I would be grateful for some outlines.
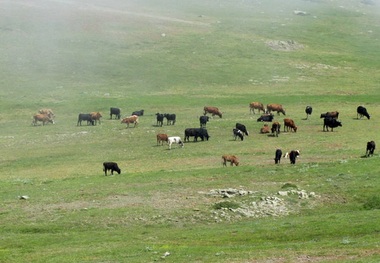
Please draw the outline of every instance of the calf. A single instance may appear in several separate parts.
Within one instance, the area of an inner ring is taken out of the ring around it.
[[[366,156],[369,157],[369,156],[373,156],[374,151],[376,147],[375,143],[374,141],[370,141],[368,142],[367,143],[366,152]]]
[[[296,162],[296,158],[300,155],[300,151],[298,150],[292,150],[289,154],[290,163],[293,164],[297,163]]]
[[[328,129],[330,126],[332,132],[334,127],[335,128],[341,126],[342,126],[341,122],[336,119],[332,117],[326,117],[324,118],[323,131],[325,131],[325,127],[327,131],[329,131]]]
[[[305,110],[306,116],[307,114],[306,119],[308,119],[308,116],[312,114],[312,110],[313,110],[311,106],[306,106]]]
[[[174,143],[179,144],[181,148],[184,147],[184,143],[183,142],[179,136],[171,136],[173,137],[168,137],[168,144],[169,150],[171,149],[171,145]]]
[[[330,112],[322,113],[320,116],[320,118],[328,118],[326,117],[331,118],[338,119],[339,113],[338,111],[332,111],[334,112]]]
[[[222,117],[222,111],[221,113],[217,107],[215,107],[205,106],[204,109],[204,115],[206,115],[208,113],[212,114],[212,116],[215,116],[216,115],[220,117],[221,119]]]
[[[205,115],[201,116],[200,116],[199,120],[200,122],[200,126],[201,128],[205,128],[208,121],[209,121],[210,117]]]
[[[279,122],[273,122],[271,129],[272,135],[273,135],[277,137],[278,137],[278,135],[280,132],[280,128],[281,126]]]
[[[91,117],[94,122],[95,126],[98,121],[100,125],[101,124],[100,119],[102,116],[100,112],[91,112],[90,115],[91,113]]]
[[[110,170],[111,170],[111,175],[113,175],[113,172],[116,171],[119,175],[121,172],[120,168],[119,168],[117,163],[113,162],[104,162],[103,165],[103,171],[105,172],[105,176],[107,176],[107,171]]]
[[[275,159],[275,164],[280,164],[280,162],[282,155],[282,150],[280,149],[276,149],[275,156],[274,161]]]
[[[260,133],[263,134],[270,133],[270,129],[268,125],[269,124],[264,124],[264,126],[260,129]]]
[[[84,114],[86,113],[81,113],[78,115],[78,119],[77,126],[80,125],[80,126],[82,125],[82,121],[87,121],[87,125],[92,124],[90,125],[94,125],[95,124],[90,113]]]
[[[272,121],[274,117],[274,115],[272,114],[264,114],[260,116],[257,120],[257,122],[272,122]]]
[[[144,110],[138,110],[140,111],[135,111],[130,115],[143,116],[144,114]]]
[[[238,158],[234,155],[223,155],[222,158],[222,162],[223,166],[227,166],[227,162],[230,162],[230,164],[232,167],[234,163],[236,167],[237,165],[238,167],[239,163]]]
[[[263,104],[260,102],[251,102],[249,105],[250,109],[250,113],[253,112],[251,113],[255,114],[255,111],[253,110],[257,109],[259,114],[260,114],[260,111],[264,111],[262,112],[265,113],[265,109]]]
[[[284,133],[286,128],[286,131],[289,131],[290,128],[291,132],[293,130],[295,132],[297,132],[297,127],[292,119],[286,118],[284,120]]]
[[[164,116],[167,120],[167,125],[174,125],[176,121],[176,114],[169,114],[165,113]]]
[[[234,128],[233,131],[234,140],[236,140],[238,136],[241,140],[242,142],[244,139],[244,133],[238,129]]]
[[[247,135],[248,137],[249,133],[246,128],[246,126],[240,123],[236,123],[235,125],[236,129],[238,129],[246,135]]]
[[[278,115],[281,113],[286,116],[285,111],[282,106],[281,104],[268,104],[267,107],[267,112],[270,113],[273,111],[276,111]]]
[[[112,115],[115,115],[115,119],[120,119],[121,115],[121,112],[119,108],[117,108],[111,107],[110,110],[110,119],[112,119]]]
[[[164,142],[168,142],[168,135],[166,134],[158,134],[156,135],[157,141],[157,145],[161,145],[159,144],[163,145]]]
[[[357,111],[357,119],[358,117],[358,120],[360,115],[360,120],[364,115],[369,121],[370,117],[369,113],[368,113],[366,108],[362,106],[358,106]]]
[[[135,124],[134,125],[135,128],[138,124],[138,119],[140,118],[136,115],[133,115],[126,118],[123,118],[121,121],[121,123],[125,123],[127,124],[127,128],[129,128],[129,124],[131,123]]]
[[[51,123],[54,124],[54,120],[49,116],[51,115],[45,114],[36,114],[33,116],[32,125],[36,126],[38,122],[42,122],[43,126],[47,123]]]
[[[155,125],[160,126],[162,127],[164,118],[164,114],[156,113],[156,118],[157,124]]]

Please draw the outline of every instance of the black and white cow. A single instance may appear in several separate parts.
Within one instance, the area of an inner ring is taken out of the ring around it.
[[[162,128],[164,118],[164,114],[156,113],[157,126],[161,126]]]
[[[236,123],[235,127],[246,135],[247,135],[248,137],[249,133],[246,128],[246,126],[240,123]]]
[[[300,155],[300,151],[298,150],[292,150],[289,154],[290,163],[293,164],[297,163],[296,162],[296,158]]]
[[[208,140],[210,136],[208,134],[207,129],[201,128],[187,128],[186,130],[185,128],[185,133],[184,140],[186,143],[186,140],[189,141],[189,137],[194,137],[194,141],[197,141],[198,137],[202,139],[200,140],[204,141],[205,138],[208,142]]]
[[[265,115],[261,115],[257,120],[257,122],[272,122],[272,121],[274,117],[274,115],[272,114],[263,114]]]
[[[113,162],[104,162],[103,165],[103,171],[105,172],[105,176],[107,176],[107,171],[110,170],[111,170],[111,175],[113,175],[113,172],[116,171],[119,175],[121,172],[120,168],[119,168],[117,163]]]
[[[306,116],[307,114],[306,119],[308,119],[308,116],[311,115],[313,110],[311,106],[306,106],[305,110]]]
[[[275,154],[275,159],[274,157],[275,163],[276,164],[280,164],[280,162],[282,155],[282,150],[280,149],[276,149]]]
[[[233,131],[234,140],[236,140],[238,136],[241,140],[242,142],[244,139],[244,134],[241,130],[234,128]]]
[[[364,115],[369,121],[370,117],[369,113],[368,113],[366,108],[362,106],[358,106],[357,111],[357,119],[358,117],[358,120],[360,115],[360,120]]]
[[[110,110],[110,119],[112,119],[112,115],[116,115],[115,116],[116,119],[120,119],[121,113],[121,112],[120,108],[111,107]]]
[[[376,145],[374,141],[369,141],[368,143],[367,141],[366,154],[367,157],[372,156],[376,147]]]
[[[169,114],[165,113],[164,116],[167,120],[167,125],[174,125],[176,121],[176,114]]]
[[[200,126],[201,128],[205,128],[208,121],[209,121],[210,117],[205,115],[201,116],[200,116],[199,120],[200,122]]]
[[[329,131],[328,129],[330,126],[332,132],[333,130],[333,128],[340,127],[338,126],[342,127],[342,123],[336,119],[331,117],[326,117],[324,118],[323,131],[325,131],[325,127],[327,131]]]

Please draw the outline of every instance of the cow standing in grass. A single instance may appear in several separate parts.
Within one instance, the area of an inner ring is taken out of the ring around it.
[[[103,165],[103,171],[105,172],[105,176],[107,176],[107,171],[110,170],[111,170],[111,175],[113,175],[113,172],[116,171],[119,175],[121,172],[120,168],[119,168],[117,163],[113,162],[104,162]]]
[[[276,136],[277,138],[278,136],[278,135],[280,132],[280,127],[281,127],[280,123],[276,121],[277,122],[273,122],[271,129],[272,135]]]
[[[369,121],[370,117],[369,113],[368,113],[366,108],[362,106],[358,106],[357,111],[357,118],[359,119],[360,116],[360,120],[364,115]]]
[[[47,114],[36,114],[33,116],[32,125],[36,126],[38,122],[42,122],[43,126],[48,123],[50,123],[54,124],[54,120]]]
[[[209,121],[210,117],[205,115],[201,116],[200,116],[199,120],[200,122],[200,126],[201,128],[205,128],[208,121]]]
[[[232,167],[235,163],[235,166],[238,166],[239,164],[238,158],[234,155],[223,155],[222,158],[222,162],[223,166],[227,166],[227,162],[230,162],[230,164]]]
[[[290,163],[293,164],[297,163],[296,162],[296,158],[300,155],[300,151],[298,150],[292,150],[289,154]]]
[[[156,125],[162,127],[164,118],[164,114],[156,113],[156,121],[157,121]]]
[[[311,106],[306,106],[305,110],[306,116],[306,121],[308,119],[309,115],[311,115],[313,110]]]
[[[171,145],[174,143],[179,145],[182,149],[184,147],[184,143],[183,142],[179,136],[170,136],[172,137],[168,137],[168,144],[169,150],[171,149]]]
[[[255,111],[253,110],[257,109],[259,114],[260,114],[260,111],[264,111],[262,112],[265,113],[265,109],[263,103],[259,102],[251,102],[249,105],[250,109],[250,113],[253,112],[251,113],[255,114]]]
[[[115,115],[115,119],[120,119],[121,115],[121,111],[120,108],[116,108],[112,107],[110,109],[110,119],[112,119],[112,115]]]
[[[280,149],[276,149],[275,154],[275,159],[274,157],[275,163],[276,164],[280,164],[280,162],[282,155],[282,150]]]
[[[168,135],[166,134],[158,134],[156,135],[157,141],[157,145],[161,145],[159,144],[163,145],[164,142],[168,142]]]
[[[165,113],[164,116],[167,120],[167,125],[174,125],[176,121],[176,114],[171,114]]]
[[[82,121],[87,121],[87,125],[92,124],[90,125],[94,125],[94,120],[92,118],[91,114],[87,113],[80,113],[78,116],[77,126],[82,125]]]
[[[276,111],[278,115],[281,113],[284,115],[286,115],[282,105],[280,104],[268,104],[267,107],[267,112],[270,113],[273,111]]]
[[[290,131],[294,130],[292,131],[297,132],[297,128],[298,128],[295,124],[293,120],[289,118],[285,118],[284,121],[284,133],[286,128],[286,131],[289,131],[290,128]]]
[[[93,120],[95,125],[96,125],[97,121],[100,125],[101,124],[100,119],[102,116],[100,112],[91,112],[90,114],[92,119]]]
[[[205,116],[208,112],[209,113],[213,116],[217,115],[218,116],[221,118],[222,118],[222,113],[217,107],[205,106],[204,109],[204,114]]]
[[[324,118],[323,131],[325,131],[325,128],[328,132],[329,130],[329,126],[331,129],[332,132],[333,130],[333,129],[340,126],[341,128],[342,124],[342,123],[336,119],[332,117],[326,117]]]
[[[367,141],[366,153],[366,157],[373,156],[375,148],[376,148],[376,145],[374,141],[369,141],[368,143]]]
[[[137,115],[133,115],[126,118],[123,118],[121,121],[121,123],[125,123],[127,124],[127,128],[129,128],[129,124],[132,124],[130,123],[134,124],[134,126],[135,128],[138,124],[139,117]]]

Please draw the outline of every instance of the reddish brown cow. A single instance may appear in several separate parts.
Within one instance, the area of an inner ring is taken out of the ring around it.
[[[227,162],[230,162],[230,164],[232,167],[234,163],[237,167],[239,164],[238,158],[234,155],[224,155],[223,154],[222,159],[223,166],[227,166]]]
[[[213,107],[205,106],[204,109],[204,115],[206,115],[208,113],[212,114],[212,116],[215,116],[216,115],[220,117],[221,119],[222,117],[222,111],[221,113],[217,107]]]
[[[251,102],[249,106],[250,106],[250,112],[254,112],[252,113],[255,114],[255,111],[253,110],[257,109],[259,114],[260,114],[260,110],[264,112],[262,113],[265,113],[265,109],[263,104],[260,102]]]
[[[168,135],[166,134],[158,134],[156,135],[157,141],[157,145],[161,145],[159,144],[163,145],[164,142],[168,142]]]
[[[284,120],[284,133],[286,128],[286,131],[289,131],[289,127],[292,132],[292,129],[295,133],[297,131],[297,127],[292,119],[286,118]]]
[[[285,111],[282,106],[281,104],[268,104],[267,107],[268,114],[269,113],[273,112],[271,111],[276,111],[277,113],[278,114],[283,113],[281,114],[286,115],[285,112]]]
[[[126,118],[123,118],[121,122],[121,123],[125,123],[127,124],[127,128],[129,128],[129,124],[131,123],[135,124],[134,125],[135,128],[138,124],[138,119],[140,118],[136,115],[133,115]]]
[[[269,124],[264,124],[264,125],[260,130],[260,132],[261,134],[270,133],[270,129],[268,125]]]
[[[51,123],[54,124],[54,121],[49,115],[45,114],[36,114],[33,116],[33,120],[32,123],[34,126],[37,125],[38,120],[39,121],[43,123],[44,126],[46,122],[47,123]]]
[[[101,124],[100,119],[102,116],[100,112],[92,112],[90,113],[91,117],[92,121],[93,119],[95,126],[98,121],[100,125]]]

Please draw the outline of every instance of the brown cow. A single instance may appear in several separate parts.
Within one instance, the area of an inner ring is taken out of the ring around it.
[[[166,134],[158,134],[156,135],[157,141],[157,145],[161,145],[159,144],[163,145],[164,142],[168,142],[168,135]]]
[[[101,124],[100,119],[102,116],[100,112],[92,112],[90,113],[91,117],[92,121],[93,119],[95,126],[98,121],[100,125]]]
[[[271,111],[276,111],[279,116],[280,112],[284,115],[286,115],[285,112],[285,111],[282,106],[281,104],[269,104],[268,103],[267,108],[268,113],[271,113]]]
[[[249,104],[250,108],[250,112],[253,112],[254,115],[255,113],[254,109],[257,109],[259,114],[260,114],[260,110],[264,112],[262,113],[265,113],[265,109],[263,104],[260,102],[252,102]]]
[[[270,129],[268,125],[269,124],[264,124],[264,125],[260,130],[260,132],[261,134],[270,133]]]
[[[44,126],[45,124],[46,123],[50,123],[54,124],[54,121],[49,115],[45,114],[36,114],[33,116],[33,120],[32,123],[35,127],[36,126],[38,121],[42,122]]]
[[[38,113],[47,115],[51,118],[54,118],[55,116],[55,115],[51,109],[40,109],[38,112]]]
[[[292,119],[286,118],[284,120],[284,133],[286,128],[286,131],[289,131],[289,127],[291,131],[294,130],[292,131],[297,132],[297,127]]]
[[[330,118],[338,119],[339,113],[338,111],[334,111],[330,112],[322,113],[320,117],[321,118],[332,117]]]
[[[129,128],[129,124],[132,123],[134,124],[134,127],[136,127],[138,123],[138,117],[137,115],[133,115],[126,118],[123,118],[121,122],[121,123],[125,123],[127,124],[127,128]]]
[[[223,154],[222,159],[223,166],[227,166],[226,162],[230,162],[230,164],[232,167],[234,163],[237,167],[239,164],[238,158],[234,155],[224,155]]]
[[[222,111],[221,113],[217,107],[213,107],[205,106],[204,109],[204,115],[206,115],[208,113],[212,114],[212,116],[215,116],[216,115],[220,117],[221,119],[222,117]]]

